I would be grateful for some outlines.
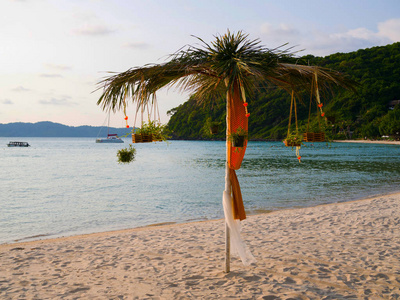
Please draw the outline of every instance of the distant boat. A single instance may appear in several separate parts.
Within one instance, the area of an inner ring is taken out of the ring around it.
[[[96,143],[124,143],[124,141],[120,138],[119,138],[117,134],[110,134],[109,131],[110,116],[110,112],[109,111],[108,118],[107,133],[107,137],[105,138],[98,138],[96,139]]]
[[[107,138],[100,138],[96,139],[96,143],[124,143],[124,141],[120,138],[119,138],[117,134],[108,134]]]
[[[19,142],[13,141],[15,142],[10,142],[6,145],[9,147],[28,147],[30,146],[28,142]]]

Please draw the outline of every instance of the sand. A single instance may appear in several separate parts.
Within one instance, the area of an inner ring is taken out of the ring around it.
[[[334,140],[333,142],[351,143],[361,143],[378,144],[395,145],[400,145],[400,141],[396,141],[382,140]]]
[[[400,193],[362,200],[307,208],[285,210],[249,217],[243,222],[243,236],[258,262],[246,267],[236,258],[232,258],[230,274],[224,273],[224,221],[220,220],[134,229],[22,243],[0,245],[0,299],[400,299]]]

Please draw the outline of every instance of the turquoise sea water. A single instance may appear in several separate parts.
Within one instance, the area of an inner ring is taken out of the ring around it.
[[[117,164],[116,151],[128,146],[129,140],[125,138],[125,144],[96,144],[94,138],[0,138],[0,243],[4,243],[48,237],[53,237],[137,227],[164,222],[184,222],[222,218],[222,191],[224,187],[225,142],[189,141],[170,141],[168,145],[164,143],[136,144],[137,153],[135,161],[128,165]],[[324,143],[309,144],[301,149],[302,163],[298,162],[294,151],[279,142],[250,142],[242,167],[237,173],[241,186],[247,213],[295,207],[313,206],[319,204],[351,200],[400,190],[400,146],[371,144],[332,143],[329,147]],[[26,141],[33,146],[28,148],[9,148],[5,145],[11,140]]]

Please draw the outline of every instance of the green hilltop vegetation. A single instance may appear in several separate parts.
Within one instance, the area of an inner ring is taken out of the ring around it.
[[[310,121],[308,124],[310,95],[305,93],[298,97],[301,103],[297,105],[297,115],[299,127],[299,132],[306,132],[309,125],[309,132],[323,130],[330,139],[366,138],[375,139],[384,136],[399,137],[400,129],[400,101],[393,101],[400,99],[400,42],[385,46],[364,49],[349,53],[338,53],[323,57],[308,55],[295,60],[300,64],[315,65],[343,72],[359,84],[354,91],[339,89],[323,93],[321,90],[321,101],[324,105],[325,118],[318,117],[315,98],[311,110]],[[174,139],[225,139],[225,126],[226,106],[225,99],[216,99],[213,103],[199,104],[192,98],[186,102],[168,112],[172,116],[167,126]],[[255,140],[277,140],[284,139],[287,135],[291,96],[287,92],[271,87],[258,90],[246,100],[249,104],[248,108],[251,115],[249,119],[249,138]],[[220,124],[218,134],[211,136],[208,129],[211,122],[216,122]],[[294,116],[291,123],[294,124]]]

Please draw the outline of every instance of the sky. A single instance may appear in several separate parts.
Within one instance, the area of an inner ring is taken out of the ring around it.
[[[339,52],[345,53],[376,46],[381,46],[400,41],[400,0],[394,0],[245,0],[35,0],[0,0],[0,123],[51,121],[71,126],[89,125],[94,126],[103,126],[108,115],[96,103],[101,94],[98,83],[112,72],[121,72],[151,63],[162,63],[168,61],[168,55],[187,45],[199,45],[197,36],[210,43],[216,35],[224,35],[228,29],[232,32],[242,31],[249,35],[250,40],[259,39],[262,45],[272,49],[286,43],[300,51],[299,55],[312,54],[316,56],[324,56]],[[189,96],[173,89],[161,90],[157,96],[162,124],[168,121],[167,111],[185,102]],[[110,126],[119,127],[126,126],[122,112],[111,115]],[[128,104],[127,112],[130,126],[134,126],[135,107]]]

